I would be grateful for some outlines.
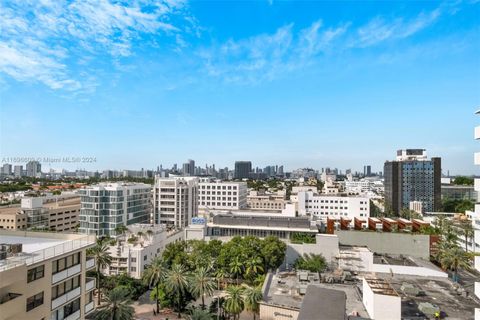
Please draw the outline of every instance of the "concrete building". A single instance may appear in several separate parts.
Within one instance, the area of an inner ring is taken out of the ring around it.
[[[151,223],[151,186],[146,184],[126,183],[99,183],[101,184],[86,187],[77,192],[81,196],[80,225],[79,233],[94,234],[98,236],[117,236],[115,229],[120,226],[126,226],[137,223]]]
[[[397,151],[397,160],[385,162],[384,170],[385,182],[385,206],[386,210],[392,210],[397,216],[404,207],[408,209],[411,201],[421,201],[423,205],[422,212],[428,211],[431,212],[438,211],[441,205],[441,159],[435,157],[428,160],[425,149],[407,149]]]
[[[283,210],[287,202],[286,197],[286,193],[283,189],[274,193],[270,193],[263,190],[259,191],[251,190],[247,197],[247,207],[252,210],[273,211]]]
[[[80,197],[75,196],[71,197],[59,196],[55,196],[50,198],[42,197],[25,197],[21,199],[21,204],[13,206],[5,207],[0,208],[0,228],[13,230],[36,229],[41,229],[59,232],[73,232],[76,228],[79,222],[80,206]]]
[[[24,172],[23,167],[22,165],[15,165],[14,168],[14,177],[19,178],[17,177],[22,177],[24,176]]]
[[[371,166],[370,165],[366,165],[365,167],[364,165],[364,176],[366,177],[370,177],[372,174],[371,170]]]
[[[184,176],[193,176],[196,174],[195,171],[195,161],[190,159],[185,163],[183,164],[182,168],[182,172]]]
[[[252,171],[252,163],[249,161],[236,161],[235,164],[234,178],[237,179],[242,179],[249,178]]]
[[[36,161],[31,161],[26,164],[26,176],[29,177],[37,177],[41,175],[41,166],[40,162]]]
[[[247,208],[247,183],[243,182],[232,182],[210,181],[199,182],[198,189],[198,209],[201,211],[207,211],[211,209],[217,210],[239,210]]]
[[[95,237],[82,235],[48,233],[0,230],[0,241],[3,250],[0,255],[0,318],[7,320],[49,319],[56,320],[74,320],[85,319],[86,315],[94,310],[93,291],[95,287],[95,278],[86,278],[86,271],[95,267],[95,260],[86,257],[86,249],[95,244]]]
[[[12,165],[7,163],[3,164],[3,165],[1,169],[1,173],[5,176],[11,176],[12,174]]]
[[[184,233],[181,231],[168,232],[165,227],[161,225],[141,224],[135,224],[128,226],[129,231],[126,238],[118,237],[115,245],[110,246],[108,250],[112,259],[111,264],[101,271],[107,275],[119,275],[125,273],[134,278],[141,279],[143,272],[156,256],[160,256],[167,245],[176,241],[183,240]]]
[[[366,218],[370,216],[370,202],[367,197],[355,196],[327,195],[318,194],[311,191],[298,193],[298,214],[301,216],[309,216],[314,217],[320,220],[325,220],[328,218],[338,218],[343,217],[352,219],[361,217]]]
[[[154,189],[154,208],[153,213],[156,224],[165,224],[171,227],[181,229],[187,226],[193,217],[197,216],[198,212],[198,178],[190,177],[180,177],[162,178],[156,175]]]

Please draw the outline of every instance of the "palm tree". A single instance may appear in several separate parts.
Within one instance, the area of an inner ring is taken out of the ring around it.
[[[225,279],[228,275],[226,271],[224,269],[220,268],[216,270],[215,276],[217,280],[217,286],[219,290],[221,289]]]
[[[473,226],[470,221],[468,221],[462,223],[458,231],[458,235],[464,237],[465,245],[465,251],[468,252],[468,240],[469,238],[472,239],[474,234],[474,230]]]
[[[165,277],[166,272],[166,268],[164,262],[160,257],[156,257],[145,271],[143,275],[144,282],[148,284],[150,287],[153,286],[155,287],[157,293],[156,298],[156,312],[159,313],[160,311],[160,305],[159,288],[161,283]]]
[[[202,301],[202,310],[206,309],[205,308],[205,295],[211,296],[215,288],[215,281],[210,275],[206,268],[200,267],[191,275],[190,279],[190,291],[195,298],[201,297]]]
[[[108,244],[99,239],[98,239],[95,246],[91,248],[87,251],[88,256],[95,258],[96,265],[97,267],[96,271],[97,275],[97,279],[96,284],[98,297],[97,298],[98,303],[97,304],[99,307],[101,301],[100,279],[101,269],[105,268],[111,264],[112,259],[108,250]]]
[[[243,311],[244,307],[244,302],[242,294],[243,294],[243,288],[240,286],[229,286],[226,290],[225,305],[225,309],[228,313],[233,315],[234,319],[234,320],[238,318],[239,314]]]
[[[262,290],[260,286],[255,286],[257,287],[246,287],[243,293],[245,305],[246,310],[247,310],[253,313],[253,320],[257,319],[256,318],[256,314],[258,314],[260,306],[259,302],[263,299],[263,294]]]
[[[154,233],[151,229],[148,229],[146,232],[146,233],[150,240],[151,238],[152,240],[152,237]]]
[[[439,255],[441,265],[446,269],[450,269],[454,272],[453,277],[454,282],[458,282],[458,272],[459,268],[470,270],[471,269],[470,260],[470,255],[462,249],[456,245],[452,245],[449,247],[445,247],[447,248],[442,250]]]
[[[112,289],[105,298],[105,304],[98,309],[100,309],[98,313],[95,318],[101,320],[130,320],[134,319],[134,308],[131,306],[132,302],[129,296],[128,289],[121,287],[117,287]]]
[[[246,261],[245,266],[246,264],[245,275],[247,276],[251,276],[253,280],[253,278],[260,272],[264,272],[262,259],[259,257],[252,257],[252,258]]]
[[[179,319],[181,316],[180,312],[184,306],[182,306],[182,298],[187,291],[188,287],[188,280],[185,269],[182,265],[174,264],[169,271],[166,276],[165,281],[166,288],[171,291],[174,295],[175,299],[175,303]]]
[[[114,230],[117,236],[119,235],[123,235],[125,237],[126,234],[129,230],[126,226],[122,224],[122,225],[117,226]]]
[[[211,314],[207,311],[202,309],[192,308],[194,309],[191,309],[189,314],[186,315],[186,320],[213,320],[213,318]]]
[[[238,256],[232,261],[231,261],[229,265],[231,274],[235,276],[236,278],[237,286],[239,283],[239,275],[242,274],[243,268],[243,264],[239,257]]]

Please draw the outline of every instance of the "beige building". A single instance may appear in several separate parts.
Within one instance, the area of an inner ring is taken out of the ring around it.
[[[264,191],[251,191],[247,197],[247,204],[248,208],[253,210],[272,211],[276,211],[285,209],[286,199],[286,195],[285,191],[278,191],[275,193],[268,193]]]
[[[27,221],[26,214],[22,213],[18,206],[13,207],[5,207],[0,209],[0,229],[15,230],[20,229],[18,230],[27,229]]]
[[[32,319],[53,320],[71,320],[84,319],[87,314],[94,310],[93,291],[95,287],[95,279],[86,277],[86,271],[95,267],[95,260],[86,257],[86,249],[95,244],[95,237],[82,235],[0,230],[0,241],[1,245],[0,260],[0,320],[28,320]]]
[[[58,232],[73,232],[79,223],[80,205],[80,197],[71,197],[67,198],[59,197],[50,198],[32,197],[27,197],[22,199],[21,205],[0,208],[0,229],[15,230],[20,230],[34,228],[46,229]]]

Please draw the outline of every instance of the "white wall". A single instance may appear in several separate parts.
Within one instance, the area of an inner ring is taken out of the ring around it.
[[[336,235],[318,234],[316,236],[316,244],[294,244],[288,243],[286,253],[286,261],[287,267],[292,266],[299,257],[305,254],[319,254],[323,255],[328,263],[335,259],[335,258],[339,253],[339,247],[338,238]]]
[[[401,320],[401,299],[399,296],[395,296],[375,294],[370,287],[365,279],[363,279],[363,303],[371,319],[376,319],[381,320],[385,319],[392,320]]]

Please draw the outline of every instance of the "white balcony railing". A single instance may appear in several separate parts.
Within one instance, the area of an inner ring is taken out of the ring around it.
[[[80,310],[77,310],[76,312],[72,314],[65,318],[63,319],[66,320],[76,320],[80,319]]]
[[[93,258],[88,258],[90,259],[86,260],[86,269],[89,270],[94,267],[95,267],[95,259]]]
[[[86,286],[85,288],[86,292],[87,292],[95,288],[95,284],[96,282],[94,278],[87,278],[86,281]]]
[[[81,264],[78,264],[62,271],[52,275],[52,284],[54,284],[59,282],[67,278],[77,274],[81,272]]]
[[[81,287],[79,287],[59,297],[54,300],[52,300],[52,308],[50,309],[54,310],[60,306],[66,303],[71,301],[81,295]]]
[[[85,305],[85,314],[87,314],[93,310],[94,308],[94,303],[93,301]]]

